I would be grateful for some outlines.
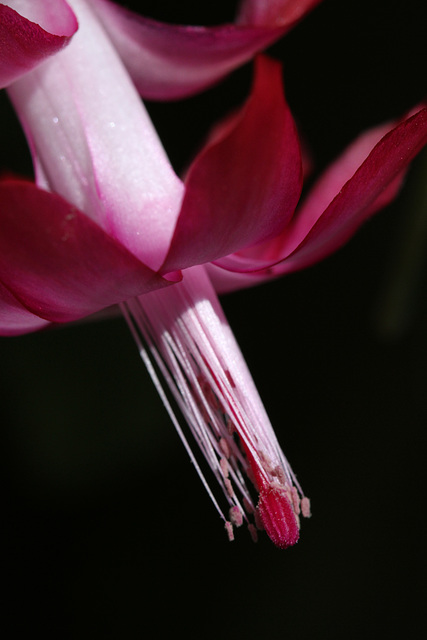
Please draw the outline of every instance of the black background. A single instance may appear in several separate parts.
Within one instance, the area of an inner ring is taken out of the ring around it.
[[[251,369],[283,447],[313,505],[313,518],[303,523],[301,542],[286,552],[277,551],[264,536],[255,546],[243,530],[230,545],[217,516],[198,480],[151,384],[122,319],[83,325],[0,341],[0,416],[4,441],[3,526],[7,538],[2,550],[11,623],[6,637],[14,638],[24,631],[41,631],[45,638],[132,638],[163,634],[171,638],[183,631],[195,637],[386,638],[393,632],[417,636],[424,619],[425,579],[425,456],[427,338],[424,263],[404,282],[402,303],[393,273],[408,274],[416,245],[400,258],[427,172],[424,158],[415,163],[403,191],[395,203],[367,224],[343,250],[315,267],[268,284],[224,297],[223,305]],[[313,154],[317,173],[365,128],[401,114],[425,97],[425,8],[415,0],[327,0],[269,52],[283,61],[288,99]],[[206,94],[178,103],[147,105],[177,171],[185,166],[211,124],[245,99],[252,70],[249,64]],[[207,3],[183,1],[126,3],[147,16],[183,23],[218,23],[233,19],[234,2]],[[3,94],[1,167],[25,173],[32,172],[24,141]]]

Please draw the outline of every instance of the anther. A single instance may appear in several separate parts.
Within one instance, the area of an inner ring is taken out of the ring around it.
[[[311,507],[309,498],[305,497],[303,497],[301,501],[301,510],[303,517],[307,518],[311,517]]]
[[[220,467],[224,478],[228,478],[229,474],[229,467],[226,458],[222,457],[219,462]]]
[[[230,520],[233,525],[237,527],[240,527],[243,523],[243,515],[239,507],[238,506],[234,506],[230,508],[229,513]]]
[[[234,496],[234,490],[231,482],[228,477],[224,479],[224,484],[227,492],[230,498],[233,498]]]
[[[225,438],[220,438],[219,443],[219,445],[226,459],[230,458],[231,453],[229,444]]]
[[[232,542],[234,539],[234,532],[233,527],[231,522],[227,521],[226,521],[224,526],[228,536],[229,541]]]

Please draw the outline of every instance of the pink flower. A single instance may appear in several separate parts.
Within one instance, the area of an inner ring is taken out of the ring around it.
[[[0,4],[0,75],[24,127],[34,159],[37,185],[18,179],[0,180],[1,221],[0,234],[0,330],[3,335],[14,335],[73,320],[120,303],[155,383],[186,446],[195,461],[159,377],[161,373],[225,494],[230,514],[225,518],[197,465],[200,474],[232,537],[234,527],[246,520],[253,535],[261,525],[279,548],[296,543],[299,533],[299,514],[309,515],[309,505],[280,448],[235,340],[224,318],[210,281],[220,292],[248,285],[309,265],[340,247],[364,220],[393,199],[408,164],[427,141],[427,109],[421,109],[398,124],[380,126],[359,138],[320,180],[298,210],[302,181],[300,150],[295,126],[282,92],[280,65],[264,57],[258,58],[252,94],[241,112],[218,126],[189,169],[184,186],[173,171],[132,81],[146,97],[172,98],[203,89],[281,35],[315,2],[255,1],[243,2],[239,24],[211,29],[173,27],[136,17],[105,0],[47,0],[19,1],[19,12],[13,11],[14,2]],[[249,476],[259,497],[257,505],[245,478]]]

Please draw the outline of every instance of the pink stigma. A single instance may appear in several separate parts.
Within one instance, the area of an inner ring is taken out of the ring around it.
[[[290,502],[282,488],[271,485],[267,485],[259,492],[259,499],[257,507],[259,515],[266,532],[274,544],[279,548],[284,549],[295,544],[299,538],[299,525]]]

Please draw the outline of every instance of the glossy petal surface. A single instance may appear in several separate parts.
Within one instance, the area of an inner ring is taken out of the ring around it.
[[[15,313],[21,313],[20,305],[39,318],[53,322],[65,322],[79,318],[131,297],[151,291],[168,283],[146,267],[81,212],[58,196],[41,190],[30,183],[22,181],[6,181],[0,183],[0,200],[2,204],[2,223],[0,227],[0,282],[3,292],[1,304],[4,312],[7,305],[12,309],[16,299]]]
[[[386,133],[387,127],[379,127],[365,134],[351,146],[329,169],[315,186],[286,229],[274,240],[237,255],[229,256],[221,262],[221,266],[234,273],[220,272],[217,268],[210,270],[219,292],[244,287],[278,275],[304,268],[325,257],[343,245],[366,219],[381,207],[385,206],[395,195],[407,167],[415,156],[427,142],[427,109],[424,108]]]
[[[139,16],[106,0],[92,0],[92,5],[97,11],[107,31],[130,73],[143,98],[161,100],[182,98],[202,90],[214,83],[280,38],[320,0],[283,0],[274,3],[274,8],[266,11],[260,2],[244,3],[236,24],[205,28],[200,26],[180,26],[162,23]]]
[[[41,329],[50,324],[49,322],[39,317],[24,307],[24,305],[18,301],[8,289],[0,282],[0,335],[5,336],[14,336],[31,332]]]
[[[14,0],[0,4],[0,88],[7,86],[12,82],[35,67],[46,59],[66,46],[78,27],[77,20],[67,3],[62,0]]]
[[[238,14],[237,21],[239,24],[262,25],[277,25],[294,24],[307,14],[309,11],[323,0],[242,0]]]
[[[183,186],[175,174],[143,104],[120,60],[87,2],[80,0],[69,0],[79,20],[80,28],[67,48],[11,86],[8,92],[26,133],[35,160],[37,184],[59,194],[98,223],[112,236],[153,269],[157,270],[166,257],[180,208]]]
[[[289,222],[300,196],[302,181],[301,161],[297,134],[291,114],[283,96],[280,64],[264,57],[258,58],[254,86],[251,96],[241,113],[229,123],[220,128],[219,132],[196,158],[187,175],[185,196],[168,256],[162,268],[163,272],[212,261],[244,248],[275,237]]]

